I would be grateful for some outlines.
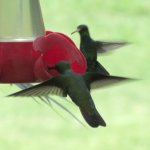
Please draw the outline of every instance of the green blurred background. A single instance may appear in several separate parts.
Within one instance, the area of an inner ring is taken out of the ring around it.
[[[79,35],[77,34],[71,35],[70,33],[76,29],[77,25],[82,24],[86,24],[89,26],[92,37],[96,39],[112,41],[114,40],[118,41],[120,40],[132,42],[133,44],[117,50],[109,55],[99,56],[99,60],[107,69],[112,75],[118,75],[143,79],[140,81],[127,83],[112,87],[93,91],[92,96],[99,111],[102,115],[107,123],[107,127],[105,128],[100,127],[95,129],[88,127],[84,121],[77,107],[57,97],[53,97],[56,99],[76,114],[81,121],[85,123],[86,127],[84,127],[60,108],[54,104],[53,107],[64,117],[61,117],[45,104],[41,103],[41,105],[38,104],[30,98],[4,98],[4,96],[20,89],[13,85],[0,85],[1,104],[0,113],[0,149],[5,150],[38,150],[51,149],[58,150],[62,149],[69,150],[84,150],[95,150],[99,149],[104,150],[111,150],[116,149],[125,150],[129,149],[136,150],[149,150],[150,146],[150,107],[150,98],[149,94],[150,84],[150,43],[149,39],[150,35],[150,1],[148,0],[96,0],[83,0],[79,1],[75,0],[40,0],[44,20],[46,29],[65,33],[72,38],[75,43],[79,46]]]

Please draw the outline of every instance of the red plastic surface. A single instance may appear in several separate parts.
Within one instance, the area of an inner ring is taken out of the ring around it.
[[[27,82],[34,82],[36,79],[33,70],[34,64],[37,59],[40,55],[38,52],[34,53],[34,55],[32,55],[33,51],[33,42],[0,42],[0,82],[13,83],[20,82],[18,83]]]

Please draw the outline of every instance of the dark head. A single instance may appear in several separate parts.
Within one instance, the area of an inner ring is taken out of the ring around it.
[[[70,69],[70,63],[67,61],[62,61],[58,62],[54,67],[49,67],[48,70],[56,69],[59,73],[62,73],[69,69]]]
[[[79,32],[80,34],[85,33],[89,33],[88,27],[85,25],[79,25],[75,31],[70,34],[72,34],[76,32]]]

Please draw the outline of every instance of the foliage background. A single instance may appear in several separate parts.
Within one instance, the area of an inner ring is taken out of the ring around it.
[[[99,56],[99,60],[108,70],[113,75],[117,75],[138,78],[143,80],[136,82],[131,82],[116,86],[98,90],[92,92],[92,96],[99,111],[107,122],[107,127],[92,129],[88,126],[84,127],[76,121],[56,105],[52,105],[64,118],[61,117],[50,108],[42,103],[39,105],[29,98],[5,98],[4,96],[18,90],[17,86],[0,84],[1,105],[0,114],[0,149],[23,150],[34,150],[53,149],[58,150],[62,149],[69,150],[81,149],[92,150],[100,149],[107,150],[118,149],[125,150],[129,149],[136,150],[148,150],[150,146],[149,139],[150,141],[150,108],[149,94],[150,84],[150,44],[149,40],[150,34],[150,0],[124,0],[120,1],[116,0],[93,0],[83,0],[79,1],[75,0],[40,0],[46,29],[65,33],[72,38],[78,47],[79,44],[79,34],[70,35],[70,33],[76,29],[77,25],[82,24],[86,24],[89,26],[92,37],[96,39],[112,41],[115,40],[122,40],[132,42],[133,44],[117,50],[109,55],[103,56]],[[84,122],[79,112],[78,108],[62,99],[55,97],[58,100],[64,105],[75,113],[82,122]]]

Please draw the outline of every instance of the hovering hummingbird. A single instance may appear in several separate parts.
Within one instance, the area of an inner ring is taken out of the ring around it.
[[[97,55],[98,53],[102,53],[107,52],[114,49],[122,47],[130,43],[126,42],[110,42],[96,41],[91,38],[88,27],[85,25],[79,25],[75,31],[70,34],[72,34],[76,32],[78,32],[80,36],[80,49],[84,55],[87,61],[87,71],[93,72],[94,71],[98,72],[105,75],[109,75],[109,73],[97,60]]]
[[[82,115],[88,124],[92,127],[98,127],[99,125],[104,126],[106,126],[106,123],[98,112],[91,96],[90,91],[94,84],[95,82],[96,88],[103,86],[109,85],[118,82],[123,81],[128,79],[128,78],[113,76],[108,76],[102,75],[98,73],[93,73],[87,72],[81,75],[75,73],[71,70],[69,62],[65,61],[60,61],[56,66],[52,67],[51,67],[47,70],[56,69],[59,73],[59,74],[48,80],[39,84],[24,90],[15,93],[8,96],[46,96],[49,94],[53,94],[65,97],[69,95],[73,102],[78,106],[80,110]]]

